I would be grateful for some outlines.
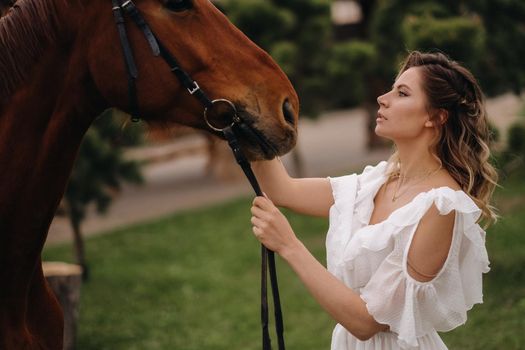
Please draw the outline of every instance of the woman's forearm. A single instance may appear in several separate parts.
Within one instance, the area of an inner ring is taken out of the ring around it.
[[[281,256],[286,260],[318,303],[339,323],[355,336],[362,340],[368,339],[378,332],[388,330],[388,326],[377,323],[371,315],[369,314],[365,303],[356,292],[346,286],[326,269],[306,248],[299,240],[293,247],[281,252]]]
[[[293,196],[292,179],[289,175],[286,169],[278,157],[277,157],[272,160],[266,161],[258,161],[252,163],[252,168],[260,184],[262,189],[272,200],[277,206],[285,206],[287,198],[291,198]]]
[[[252,167],[261,185],[262,189],[273,202],[276,206],[285,207],[301,214],[324,217],[328,216],[330,208],[334,201],[330,184],[328,178],[294,178],[290,177],[286,169],[280,160],[277,158],[270,161],[261,161],[252,163]]]
[[[377,323],[369,313],[364,302],[359,295],[334,276],[321,264],[314,257],[297,237],[286,217],[282,213],[268,198],[255,197],[251,210],[252,216],[251,220],[253,232],[259,241],[269,249],[275,252],[285,259],[320,305],[339,323],[358,338],[362,340],[368,339],[379,331],[386,330],[387,326]]]

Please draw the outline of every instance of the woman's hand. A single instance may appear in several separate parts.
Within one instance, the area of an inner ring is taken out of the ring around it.
[[[251,222],[253,226],[252,230],[257,239],[265,246],[269,249],[281,255],[286,251],[292,249],[300,244],[287,219],[273,203],[273,202],[266,197],[259,197],[254,198],[251,210],[252,215]]]

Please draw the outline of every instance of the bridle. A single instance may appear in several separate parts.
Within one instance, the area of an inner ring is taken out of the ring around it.
[[[200,101],[204,108],[203,117],[208,127],[215,132],[220,133],[227,140],[238,163],[243,170],[257,196],[264,196],[248,161],[238,143],[234,130],[239,130],[253,136],[261,142],[265,142],[264,137],[247,123],[241,119],[234,104],[226,99],[219,99],[211,100],[190,75],[182,69],[176,59],[155,35],[132,0],[112,0],[112,8],[121,44],[127,72],[130,107],[133,121],[139,121],[139,109],[137,96],[136,83],[138,72],[126,30],[124,14],[128,15],[142,32],[150,47],[154,56],[161,56],[181,84],[190,94]],[[271,350],[271,341],[268,328],[269,318],[267,288],[268,268],[271,283],[274,306],[275,326],[278,339],[278,350],[285,350],[284,337],[284,329],[277,278],[274,252],[261,245],[261,308],[262,342],[263,350]],[[230,110],[233,122],[224,127],[214,126],[209,119],[209,112],[218,104],[226,105]]]

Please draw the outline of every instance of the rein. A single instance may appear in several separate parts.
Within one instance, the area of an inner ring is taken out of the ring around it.
[[[255,136],[261,141],[261,136],[240,118],[234,104],[226,99],[219,99],[211,100],[189,74],[182,69],[176,59],[155,35],[132,1],[112,0],[112,8],[121,44],[128,77],[128,87],[131,112],[133,121],[139,121],[139,110],[136,87],[136,81],[138,77],[138,72],[129,40],[126,31],[124,14],[127,14],[142,32],[150,47],[154,56],[159,56],[163,58],[182,85],[189,93],[200,101],[204,108],[204,119],[209,128],[216,132],[221,133],[228,143],[238,163],[249,181],[257,196],[264,196],[248,161],[238,143],[235,130],[239,129]],[[278,340],[278,350],[285,350],[283,320],[279,292],[274,252],[261,245],[261,310],[262,344],[263,350],[272,350],[271,341],[268,328],[269,320],[267,277],[269,272],[274,305],[275,327]],[[210,122],[208,114],[217,104],[223,104],[230,110],[232,117],[232,123],[224,127],[216,127]]]

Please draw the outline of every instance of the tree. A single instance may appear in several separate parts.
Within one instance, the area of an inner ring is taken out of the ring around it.
[[[525,45],[522,45],[525,41],[525,2],[521,0],[479,0],[466,2],[469,9],[480,16],[487,35],[486,42],[486,49],[481,58],[481,63],[477,73],[479,77],[485,92],[491,95],[498,94],[510,90],[516,93],[520,93],[525,85]]]
[[[525,17],[525,2],[518,0],[435,1],[395,0],[379,1],[373,16],[371,31],[371,39],[382,54],[379,70],[384,74],[385,80],[394,73],[400,58],[409,49],[417,49],[421,50],[438,49],[465,64],[478,78],[485,92],[491,96],[509,90],[519,93],[525,84],[525,46],[520,44],[525,41],[525,27],[522,22]]]
[[[88,278],[88,267],[85,256],[85,250],[81,232],[81,224],[85,216],[88,205],[94,203],[98,213],[104,213],[108,208],[114,195],[119,191],[122,182],[142,183],[143,180],[136,162],[124,160],[121,146],[136,143],[139,136],[136,129],[131,128],[131,132],[123,133],[114,117],[112,119],[112,111],[108,111],[99,117],[85,135],[67,187],[64,196],[64,207],[72,228],[74,236],[74,249],[76,262],[82,266],[84,279]]]
[[[328,104],[339,108],[344,107],[352,107],[360,104],[365,100],[367,92],[367,84],[375,66],[375,62],[377,58],[377,53],[375,47],[369,43],[363,41],[354,40],[333,44],[327,64],[327,76],[325,77],[332,88],[326,97]]]

